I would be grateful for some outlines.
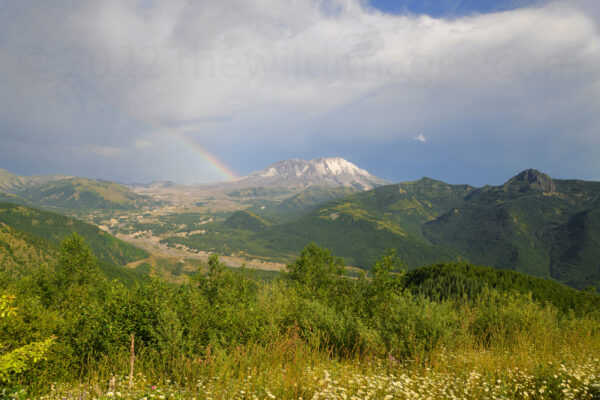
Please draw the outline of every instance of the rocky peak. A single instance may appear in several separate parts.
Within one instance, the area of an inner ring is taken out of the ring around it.
[[[527,169],[512,178],[502,186],[505,190],[513,193],[516,192],[523,193],[531,191],[554,192],[556,188],[555,184],[551,177],[539,171],[532,169]]]

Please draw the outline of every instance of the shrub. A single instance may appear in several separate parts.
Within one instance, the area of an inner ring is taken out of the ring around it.
[[[11,376],[24,372],[33,364],[45,359],[47,353],[54,340],[54,336],[43,341],[33,342],[0,354],[0,382],[10,382]],[[16,315],[16,308],[12,306],[14,300],[13,296],[2,295],[0,298],[0,318],[10,318]],[[5,349],[10,347],[8,344],[0,343],[0,349]]]

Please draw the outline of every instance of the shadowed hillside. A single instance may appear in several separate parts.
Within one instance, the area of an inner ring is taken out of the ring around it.
[[[56,246],[64,237],[76,232],[86,239],[96,257],[103,262],[119,265],[124,265],[132,261],[147,257],[147,253],[143,250],[126,243],[118,239],[94,226],[75,219],[54,213],[9,203],[0,203],[0,222],[14,230],[26,233],[30,237],[42,240]]]

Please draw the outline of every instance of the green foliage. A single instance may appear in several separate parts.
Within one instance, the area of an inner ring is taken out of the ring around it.
[[[518,274],[474,267],[435,266],[406,273],[402,270],[403,264],[392,250],[383,254],[371,267],[371,274],[352,278],[345,276],[341,260],[313,243],[307,246],[281,279],[266,280],[255,277],[244,268],[236,270],[226,267],[215,253],[210,257],[207,268],[200,268],[189,284],[175,286],[154,278],[127,285],[106,279],[82,238],[73,234],[63,240],[56,268],[43,268],[25,279],[15,279],[7,284],[11,291],[18,294],[19,312],[10,324],[0,323],[0,333],[18,348],[54,335],[58,338],[47,353],[45,368],[36,366],[15,378],[15,385],[46,385],[55,381],[78,381],[90,376],[99,369],[114,374],[126,367],[120,360],[128,359],[129,337],[134,334],[140,368],[151,368],[154,374],[175,379],[181,369],[211,371],[205,364],[221,362],[236,353],[241,358],[248,349],[266,348],[263,359],[294,357],[300,346],[340,358],[359,356],[386,358],[392,360],[425,360],[440,349],[459,349],[469,343],[490,348],[499,344],[509,349],[522,343],[544,347],[551,341],[557,342],[573,331],[584,336],[600,334],[600,317],[589,302],[589,315],[574,312],[572,307],[558,308],[548,300],[553,288],[562,288],[561,295],[582,294],[554,283],[533,295],[518,292],[544,282]],[[466,287],[472,283],[477,288],[446,292],[444,275],[453,276]],[[272,355],[275,343],[286,343],[280,355]],[[438,273],[441,279],[431,281]],[[300,359],[299,368],[305,368]]]
[[[5,224],[0,222],[0,281],[26,275],[30,273],[32,269],[37,269],[40,265],[49,263],[55,260],[57,251],[54,246],[40,238],[15,229]]]
[[[330,288],[338,278],[344,274],[344,267],[341,259],[332,255],[329,250],[319,247],[313,243],[309,243],[300,254],[299,258],[292,264],[287,266],[289,279],[295,282],[302,288],[312,293],[318,293]]]
[[[0,383],[5,383],[10,382],[12,376],[22,373],[28,369],[33,364],[45,359],[49,349],[54,341],[54,336],[43,341],[30,343],[23,346],[7,351],[5,350],[11,347],[1,342],[0,343],[0,376]],[[13,296],[2,295],[0,298],[0,318],[10,318],[16,316],[16,308],[12,306],[14,300]]]
[[[396,255],[396,251],[392,249],[386,252],[380,259],[375,262],[371,269],[373,276],[373,285],[375,293],[380,296],[387,296],[391,293],[395,293],[399,291],[401,287],[403,275],[402,266],[402,262]]]
[[[36,246],[40,239],[47,242],[46,246],[58,246],[63,238],[71,233],[76,232],[85,239],[92,249],[93,254],[103,263],[122,265],[149,256],[145,251],[122,241],[90,224],[55,213],[8,203],[0,203],[0,222],[9,226],[13,229],[27,234],[30,238],[26,240]]]
[[[0,202],[4,202],[18,204],[28,206],[32,206],[32,204],[26,200],[18,196],[11,193],[8,193],[0,192]]]
[[[428,297],[436,301],[470,299],[476,298],[485,291],[494,290],[503,293],[515,292],[524,295],[531,294],[534,300],[543,304],[548,303],[565,312],[572,310],[581,315],[586,315],[599,309],[600,295],[590,292],[581,292],[551,280],[529,276],[517,272],[473,265],[464,263],[453,263],[451,264],[440,264],[418,268],[407,273],[405,281],[405,288],[414,294]]]
[[[92,254],[91,250],[86,244],[84,238],[77,234],[73,233],[62,241],[61,245],[57,275],[62,286],[79,285],[83,285],[91,283],[98,279],[97,259]]]
[[[484,291],[474,303],[473,314],[469,328],[477,339],[483,344],[487,346],[495,343],[507,341],[511,342],[524,337],[535,337],[541,332],[548,334],[556,334],[552,330],[557,329],[560,325],[558,321],[558,314],[556,308],[532,301],[530,295],[500,293],[496,291]]]
[[[12,305],[13,299],[14,301],[14,296],[2,295],[0,298],[0,318],[11,317],[15,315],[16,313],[16,308]]]

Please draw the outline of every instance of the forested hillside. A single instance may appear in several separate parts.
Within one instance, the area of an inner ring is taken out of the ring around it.
[[[92,225],[83,222],[63,215],[11,203],[0,203],[0,223],[9,227],[11,232],[17,232],[20,236],[29,238],[32,243],[45,242],[44,246],[57,246],[64,237],[76,232],[88,242],[94,255],[102,262],[118,265],[124,265],[129,262],[148,257],[146,252],[122,241]]]
[[[465,261],[557,280],[575,288],[600,287],[600,183],[571,180],[554,180],[536,170],[527,170],[512,178],[505,185],[476,188],[466,185],[452,185],[426,178],[418,181],[385,186],[326,202],[286,222],[276,222],[271,226],[266,225],[261,229],[246,229],[240,224],[235,232],[221,230],[219,223],[206,226],[206,233],[182,238],[166,238],[166,243],[181,243],[193,248],[230,252],[241,251],[265,255],[297,253],[310,240],[331,249],[344,258],[346,263],[367,268],[385,249],[394,248],[410,268],[431,263]],[[255,214],[268,219],[270,212],[254,209]]]

